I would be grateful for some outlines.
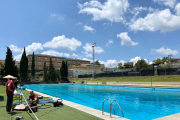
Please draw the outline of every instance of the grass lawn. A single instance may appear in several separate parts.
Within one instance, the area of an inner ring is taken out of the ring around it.
[[[65,120],[100,120],[100,118],[98,118],[89,114],[82,112],[73,108],[69,107],[65,105],[64,105],[60,107],[53,107],[45,109],[38,109],[38,112],[35,113],[37,117],[41,120],[60,120],[58,119]],[[37,120],[36,119],[33,114],[25,111],[15,111],[15,112],[11,114],[7,114],[6,111],[6,107],[0,107],[0,120],[11,120],[11,116],[12,117],[19,116],[23,116],[24,120],[32,120],[32,117],[35,120]],[[7,100],[5,88],[5,86],[0,86],[0,96],[3,96],[4,98],[4,100]],[[0,106],[6,106],[6,101],[5,101],[0,100]],[[29,92],[24,90],[23,93],[26,93],[29,97]],[[48,103],[45,105],[53,105],[52,103]],[[18,100],[14,100],[14,102],[18,102]],[[40,106],[40,105],[41,104],[37,105]],[[14,120],[14,118],[12,119],[13,120]]]
[[[150,82],[152,77],[152,81],[155,82],[180,82],[180,76],[178,75],[172,75],[170,76],[144,76],[138,77],[140,76],[134,77],[111,77],[107,78],[109,77],[103,78],[96,78],[91,81],[107,81],[112,82],[110,81],[115,82],[113,81],[117,82],[115,81],[122,82]],[[89,80],[92,78],[83,78],[74,80],[72,81],[82,81]]]

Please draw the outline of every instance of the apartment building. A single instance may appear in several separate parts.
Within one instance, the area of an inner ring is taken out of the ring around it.
[[[35,59],[35,69],[38,70],[43,70],[44,65],[44,61],[46,63],[46,67],[50,67],[49,66],[50,57],[54,66],[55,70],[60,70],[62,63],[63,60],[67,61],[68,68],[71,68],[73,66],[81,66],[81,64],[90,64],[90,61],[78,59],[74,59],[62,57],[53,56],[49,55],[40,54],[36,54],[34,55]],[[31,70],[32,60],[32,55],[28,55],[27,58],[28,56],[28,69]]]
[[[15,61],[15,65],[19,68],[20,61]],[[0,60],[0,65],[3,64],[5,64],[5,60]]]
[[[83,64],[79,65],[78,66],[76,65],[72,65],[70,69],[72,70],[83,71],[83,70],[88,71],[92,71],[93,69],[93,64]],[[101,66],[101,65],[95,65],[94,67],[94,71],[101,71],[102,73],[103,69]]]

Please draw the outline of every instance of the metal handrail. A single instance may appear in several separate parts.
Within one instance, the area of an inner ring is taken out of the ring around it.
[[[107,100],[109,101],[110,105],[110,112],[111,110],[111,101],[109,99],[104,99],[102,106],[102,113],[104,116],[104,102]],[[115,115],[115,111],[113,107],[112,105],[112,107],[114,111],[114,115]]]
[[[116,101],[116,102],[118,105],[122,113],[122,114],[124,118],[124,114],[117,100],[114,100],[113,100],[110,105],[111,105],[110,110],[110,117],[112,117],[111,113],[112,111],[112,107],[113,107],[112,104],[114,101]],[[115,108],[113,108],[113,109],[114,109]]]

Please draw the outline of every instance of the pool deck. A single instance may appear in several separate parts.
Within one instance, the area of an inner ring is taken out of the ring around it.
[[[176,113],[178,114],[175,114],[163,117],[155,119],[153,120],[180,120],[180,113]]]
[[[105,82],[106,84],[107,85],[120,85],[135,86],[151,86],[151,82],[107,82],[109,81]],[[170,87],[180,87],[180,82],[152,82],[152,87],[155,86],[162,86],[167,87],[165,86]],[[88,81],[87,84],[95,84],[102,85],[102,83],[105,83],[101,81]],[[78,82],[80,82],[79,80]]]
[[[104,112],[104,115],[102,115],[102,111],[88,107],[75,103],[65,100],[63,100],[63,104],[67,105],[68,106],[76,109],[81,111],[92,115],[105,120],[118,120],[116,119],[121,120],[129,120],[129,119],[118,116],[112,114],[112,117],[110,117],[110,113]],[[34,91],[35,93],[45,97],[50,97],[54,99],[54,100],[61,99],[59,98],[53,97],[49,95],[45,94],[35,91]],[[26,89],[27,91],[31,91],[30,89]]]

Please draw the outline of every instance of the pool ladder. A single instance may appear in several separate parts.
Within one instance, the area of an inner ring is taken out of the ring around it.
[[[115,113],[115,111],[113,106],[112,105],[113,102],[116,101],[116,102],[118,105],[122,113],[122,114],[124,118],[124,114],[117,100],[114,100],[111,102],[109,99],[104,99],[102,106],[102,113],[104,116],[104,102],[107,100],[109,101],[110,105],[110,117],[112,117],[112,107],[114,111],[114,115]]]

